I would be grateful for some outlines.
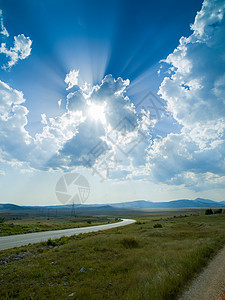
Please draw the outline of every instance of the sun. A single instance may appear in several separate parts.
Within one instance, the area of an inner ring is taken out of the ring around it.
[[[88,109],[88,113],[90,117],[96,121],[100,121],[104,124],[106,123],[105,112],[105,103],[102,105],[96,105],[95,103],[89,102],[88,105],[89,106]]]

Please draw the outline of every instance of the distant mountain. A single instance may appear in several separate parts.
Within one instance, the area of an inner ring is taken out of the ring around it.
[[[213,203],[215,203],[215,201],[207,199],[201,198],[197,198],[194,200],[192,201],[197,201],[210,204]],[[218,203],[217,201],[216,203]]]
[[[111,211],[121,209],[131,210],[140,209],[171,209],[194,208],[225,208],[225,201],[218,202],[208,199],[201,198],[197,198],[194,200],[184,199],[171,201],[167,202],[153,202],[144,200],[140,200],[128,202],[115,203],[107,204],[83,204],[76,206],[76,210],[80,210],[93,211],[91,210],[100,211]],[[40,210],[45,209],[59,209],[68,210],[73,207],[70,205],[43,206],[20,206],[12,204],[0,204],[0,210],[13,210],[13,211],[17,210],[36,209]]]
[[[225,207],[225,202],[224,204],[220,202],[216,202],[212,200],[200,198],[196,198],[195,200],[191,200],[185,199],[177,200],[166,202],[152,202],[143,200],[128,202],[109,204],[114,207],[118,207],[130,209],[169,209],[190,208],[211,208],[216,207],[214,208],[221,207]]]
[[[19,210],[24,209],[24,207],[12,204],[0,204],[0,210]]]
[[[73,205],[64,205],[46,206],[22,206],[11,204],[0,204],[0,210],[21,210],[38,209],[36,210],[45,209],[66,209],[71,210],[72,206]],[[75,208],[78,209],[84,208],[87,209],[92,209],[90,208],[99,209],[107,209],[112,208],[110,209],[114,208],[112,207],[108,204],[96,204],[84,205],[80,204],[82,205],[75,205]]]
[[[131,209],[136,208],[142,209],[151,208],[154,203],[149,201],[143,200],[139,200],[130,202],[114,203],[109,205],[113,207],[127,208]]]

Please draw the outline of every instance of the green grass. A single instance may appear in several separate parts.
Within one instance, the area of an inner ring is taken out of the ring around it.
[[[151,215],[137,218],[139,223],[115,229],[94,233],[81,235],[68,238],[63,237],[63,242],[56,241],[55,248],[45,243],[38,244],[0,252],[0,260],[7,256],[11,256],[29,250],[32,254],[20,260],[12,260],[7,264],[0,265],[0,299],[82,299],[99,300],[104,299],[141,300],[145,299],[158,300],[174,300],[182,291],[186,283],[196,275],[225,243],[225,215],[211,215],[207,216],[200,214],[199,216],[161,217],[163,216],[152,217]],[[156,223],[162,224],[162,228],[153,228]],[[79,272],[82,267],[86,268],[86,272]]]
[[[105,217],[74,217],[48,217],[50,218],[44,217],[32,216],[28,216],[24,216],[19,218],[12,218],[3,222],[5,223],[0,223],[0,236],[10,235],[44,231],[52,230],[56,230],[83,227],[97,225],[114,222],[116,220],[112,220]]]

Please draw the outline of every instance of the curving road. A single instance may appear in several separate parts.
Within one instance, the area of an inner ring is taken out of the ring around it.
[[[128,225],[136,222],[135,220],[131,219],[122,219],[122,221],[120,222],[109,224],[94,226],[78,228],[65,229],[61,230],[48,231],[31,233],[15,235],[5,236],[0,237],[0,250],[3,250],[16,247],[27,245],[30,243],[36,243],[48,240],[49,238],[53,239],[57,239],[63,236],[67,236],[78,235],[82,233],[87,233],[119,227]]]

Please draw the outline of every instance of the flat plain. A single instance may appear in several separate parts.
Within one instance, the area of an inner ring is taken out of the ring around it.
[[[155,300],[166,299],[175,299],[179,297],[190,282],[204,267],[225,244],[225,214],[204,215],[204,211],[186,212],[179,212],[137,213],[136,217],[132,216],[138,222],[128,226],[100,232],[84,234],[67,238],[63,238],[0,252],[0,299],[6,299],[122,299],[151,299]]]

